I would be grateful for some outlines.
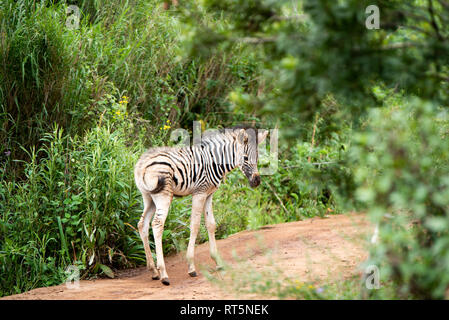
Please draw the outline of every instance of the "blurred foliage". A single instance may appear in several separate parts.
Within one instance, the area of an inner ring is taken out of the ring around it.
[[[348,159],[353,163],[355,182],[357,183],[356,198],[368,209],[372,221],[379,224],[379,244],[372,247],[371,256],[367,264],[378,264],[384,279],[392,279],[397,286],[395,290],[398,297],[403,298],[435,299],[447,298],[449,257],[449,140],[444,138],[441,123],[449,124],[449,120],[446,110],[438,114],[432,105],[416,98],[407,103],[383,110],[374,110],[370,115],[369,130],[356,135]]]
[[[444,1],[361,1],[357,0],[335,1],[322,0],[286,1],[255,0],[251,1],[233,0],[205,0],[195,8],[200,12],[210,12],[227,17],[226,28],[213,29],[210,25],[195,24],[195,31],[191,34],[192,48],[203,48],[192,53],[207,56],[215,46],[221,46],[221,42],[242,43],[262,50],[267,72],[271,74],[270,80],[275,82],[275,89],[262,101],[263,111],[278,114],[280,107],[285,113],[300,114],[303,120],[312,119],[315,112],[320,110],[323,101],[329,93],[334,94],[336,99],[345,105],[345,110],[357,118],[368,107],[378,106],[378,102],[372,94],[371,87],[378,81],[382,81],[391,88],[400,87],[422,97],[440,103],[448,104],[448,73],[449,51],[448,4]],[[364,26],[368,15],[364,9],[373,4],[380,8],[380,30],[370,30]],[[197,16],[189,11],[188,16]],[[208,37],[215,40],[208,41]]]

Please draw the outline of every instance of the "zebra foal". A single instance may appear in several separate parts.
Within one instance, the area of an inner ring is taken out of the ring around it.
[[[258,145],[266,138],[268,131],[257,131],[253,129],[229,129],[204,136],[200,143],[192,146],[184,147],[161,147],[151,148],[141,156],[134,168],[134,174],[136,185],[142,194],[144,205],[144,210],[138,225],[140,236],[143,242],[146,256],[147,267],[152,273],[152,278],[156,280],[161,279],[163,284],[169,285],[169,281],[165,266],[162,245],[162,236],[165,222],[173,196],[181,196],[192,195],[192,209],[190,229],[190,237],[186,255],[188,263],[188,272],[191,277],[197,276],[194,263],[194,248],[201,221],[201,215],[204,211],[210,246],[210,253],[217,266],[221,266],[215,239],[215,230],[216,226],[212,208],[212,197],[226,174],[235,168],[239,167],[248,179],[251,187],[257,187],[260,183],[260,175],[257,168],[258,154]],[[148,240],[149,225],[153,215],[152,227],[156,252],[157,268],[154,263]]]

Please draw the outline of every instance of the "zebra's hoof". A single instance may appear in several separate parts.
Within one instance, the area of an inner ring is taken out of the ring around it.
[[[170,285],[169,279],[168,278],[164,278],[161,280],[162,284],[163,284],[167,286]]]
[[[197,277],[197,275],[196,271],[193,271],[188,273],[191,277]]]
[[[158,275],[153,275],[152,278],[154,280],[159,280],[160,278],[160,276]]]

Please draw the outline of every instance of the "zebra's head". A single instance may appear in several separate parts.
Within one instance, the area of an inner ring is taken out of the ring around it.
[[[247,129],[238,129],[236,137],[237,145],[237,163],[239,167],[243,173],[248,179],[250,186],[254,188],[260,184],[261,180],[257,165],[258,161],[258,145],[265,140],[268,133],[266,130],[262,131],[251,128]]]

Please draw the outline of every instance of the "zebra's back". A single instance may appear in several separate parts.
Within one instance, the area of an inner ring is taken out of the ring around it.
[[[196,146],[192,147],[161,147],[151,148],[140,157],[135,167],[135,180],[140,192],[155,193],[163,191],[178,196],[183,196],[199,192],[210,193],[216,190],[221,180],[210,176],[215,174],[210,165],[206,160],[203,152],[201,146]]]

